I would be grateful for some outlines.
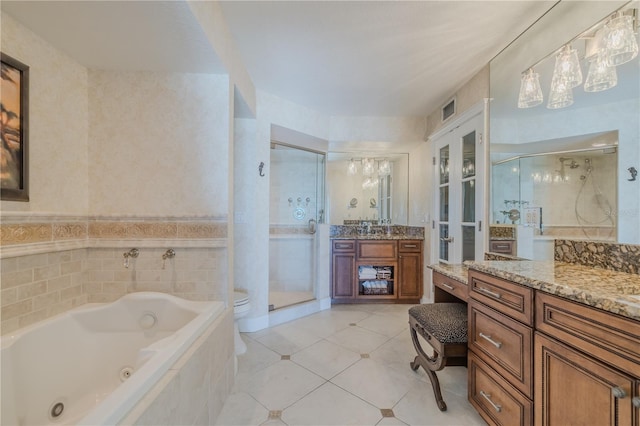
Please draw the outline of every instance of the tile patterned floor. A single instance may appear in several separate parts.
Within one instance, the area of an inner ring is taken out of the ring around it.
[[[463,367],[447,367],[438,374],[448,411],[440,412],[437,407],[430,382],[423,370],[412,371],[408,365],[415,355],[409,332],[407,311],[410,305],[334,305],[331,309],[255,333],[243,333],[242,336],[248,347],[247,353],[238,358],[238,373],[234,390],[228,398],[216,425],[381,425],[484,425],[484,422],[467,401],[467,370]]]

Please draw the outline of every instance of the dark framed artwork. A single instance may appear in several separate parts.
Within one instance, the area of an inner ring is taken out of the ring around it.
[[[28,107],[29,67],[1,52],[1,88],[0,93],[1,115],[0,126],[1,138],[0,167],[0,196],[2,200],[29,201],[28,186]]]

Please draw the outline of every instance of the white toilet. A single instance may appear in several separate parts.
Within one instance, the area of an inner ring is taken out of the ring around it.
[[[249,297],[246,291],[240,290],[234,290],[234,325],[235,335],[234,339],[235,347],[235,355],[241,355],[245,353],[247,349],[246,345],[241,338],[239,331],[238,324],[238,320],[244,316],[248,313],[251,307],[249,301]]]

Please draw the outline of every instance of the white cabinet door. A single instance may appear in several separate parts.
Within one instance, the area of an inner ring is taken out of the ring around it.
[[[433,141],[434,167],[434,206],[432,228],[432,262],[461,263],[466,260],[482,260],[484,248],[483,231],[481,227],[484,213],[484,148],[482,144],[483,116],[481,112],[460,123],[453,123],[449,132],[442,134]]]

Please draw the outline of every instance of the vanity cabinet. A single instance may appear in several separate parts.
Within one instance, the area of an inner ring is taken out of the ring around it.
[[[332,281],[331,286],[333,303],[385,302],[390,303],[418,303],[422,295],[423,242],[419,240],[341,240],[332,241]]]
[[[422,241],[413,240],[409,241],[400,240],[398,243],[398,279],[403,285],[398,286],[398,298],[402,300],[413,300],[422,298],[422,284],[423,258]]]
[[[468,276],[468,319],[469,323],[468,390],[469,401],[489,425],[530,425],[543,426],[566,425],[623,425],[640,426],[640,321],[628,318],[575,302],[472,269]]]
[[[607,425],[640,425],[640,390],[638,386],[640,379],[640,322],[612,314],[538,291],[536,298],[535,368],[536,373],[535,408],[536,425],[578,424]]]
[[[469,401],[489,424],[502,425],[510,425],[514,424],[529,425],[533,424],[533,366],[532,358],[533,338],[533,307],[534,295],[532,289],[498,278],[475,271],[469,271],[469,297],[468,308],[469,384],[468,391]]]
[[[343,240],[334,240],[332,247],[332,298],[337,299],[351,299],[355,297],[354,273],[356,262],[355,241]]]

